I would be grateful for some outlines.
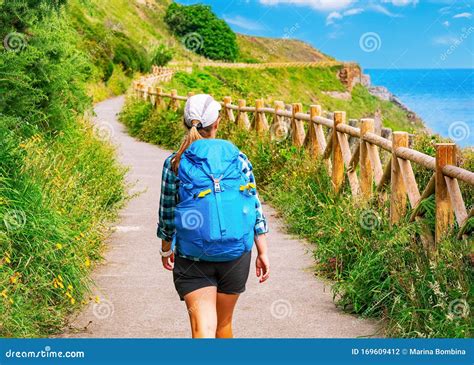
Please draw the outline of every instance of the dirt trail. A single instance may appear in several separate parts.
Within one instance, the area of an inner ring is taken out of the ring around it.
[[[121,212],[114,231],[109,240],[104,263],[95,270],[93,277],[96,284],[95,293],[102,299],[99,304],[92,302],[83,310],[71,324],[76,330],[66,330],[62,337],[132,337],[151,338],[190,337],[190,332],[185,305],[179,299],[172,283],[172,274],[162,269],[158,250],[160,243],[155,234],[160,187],[161,171],[164,159],[171,153],[153,145],[138,141],[127,134],[116,116],[123,106],[124,98],[118,97],[96,104],[97,122],[113,129],[112,138],[118,149],[119,162],[131,168],[126,178],[130,182],[136,183],[132,191],[146,191],[130,201]],[[267,283],[259,284],[252,268],[246,291],[239,300],[236,311],[234,327],[236,337],[268,337],[272,338],[289,337],[353,337],[377,335],[377,325],[372,321],[362,320],[338,310],[332,300],[330,285],[315,277],[310,269],[313,262],[308,245],[284,233],[274,210],[265,204],[264,210],[269,220],[270,232],[268,237],[272,270],[272,276]]]

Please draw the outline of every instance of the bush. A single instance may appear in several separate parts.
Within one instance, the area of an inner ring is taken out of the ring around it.
[[[182,43],[189,49],[208,58],[216,60],[235,61],[238,57],[239,52],[236,35],[227,24],[224,20],[219,19],[212,11],[210,6],[199,4],[186,6],[171,2],[165,15],[165,21],[168,25],[173,33],[182,39]]]
[[[151,64],[159,66],[164,66],[170,62],[172,58],[172,53],[170,49],[168,49],[165,45],[161,45],[157,47],[153,53]]]
[[[88,274],[95,260],[99,259],[103,238],[106,233],[105,224],[114,214],[124,195],[123,178],[124,171],[114,163],[114,150],[98,138],[90,124],[80,118],[90,106],[90,99],[86,94],[85,87],[93,66],[86,55],[75,48],[78,41],[77,35],[64,18],[43,3],[59,4],[59,0],[51,2],[19,0],[0,3],[1,17],[15,6],[22,21],[11,23],[16,26],[24,42],[19,49],[8,49],[0,52],[0,138],[2,144],[0,158],[0,337],[32,337],[43,336],[58,332],[65,324],[65,317],[79,307],[89,289],[90,281]],[[16,29],[7,27],[6,33]],[[16,19],[10,14],[7,19]]]

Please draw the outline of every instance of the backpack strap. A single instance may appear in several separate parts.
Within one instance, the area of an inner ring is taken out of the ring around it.
[[[222,192],[220,185],[220,180],[221,180],[223,176],[222,174],[219,178],[215,178],[212,174],[211,177],[213,179],[214,185],[214,193],[216,200],[216,207],[218,215],[219,225],[222,237],[226,234],[226,229],[222,209],[221,191]]]

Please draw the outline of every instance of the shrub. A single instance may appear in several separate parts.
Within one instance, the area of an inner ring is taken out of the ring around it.
[[[166,47],[166,46],[162,44],[162,45],[158,46],[153,53],[151,63],[154,65],[160,66],[164,66],[170,62],[172,58],[172,54],[171,50]]]
[[[182,41],[186,48],[211,59],[217,60],[234,61],[238,58],[238,47],[236,35],[227,24],[224,20],[219,19],[212,11],[210,6],[199,4],[186,6],[171,2],[165,15],[165,21],[168,25],[173,33],[182,39]]]

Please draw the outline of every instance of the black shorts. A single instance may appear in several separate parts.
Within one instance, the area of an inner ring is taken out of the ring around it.
[[[180,257],[176,254],[174,264],[173,275],[174,283],[181,300],[184,300],[184,296],[198,289],[210,286],[217,286],[217,292],[228,294],[238,294],[244,292],[249,273],[251,257],[251,251],[245,253],[240,257],[235,260],[224,262],[195,261]]]

